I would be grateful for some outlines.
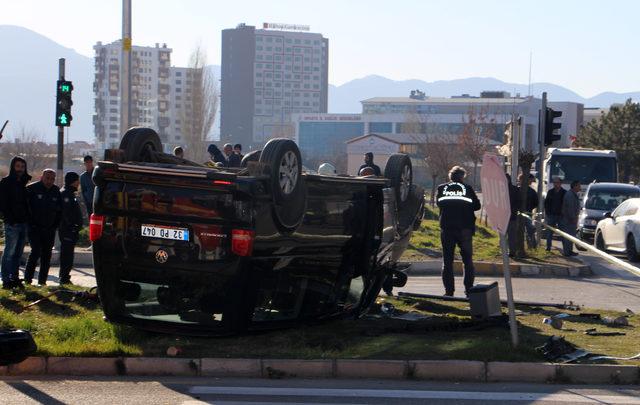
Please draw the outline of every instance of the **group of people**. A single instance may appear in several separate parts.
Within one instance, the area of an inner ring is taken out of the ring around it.
[[[578,194],[581,189],[580,181],[572,181],[569,191],[563,188],[561,179],[556,177],[553,181],[553,188],[547,192],[544,202],[545,223],[550,226],[558,228],[572,236],[576,236],[581,206]],[[508,234],[510,254],[514,252],[517,238],[516,229],[517,215],[521,208],[521,188],[524,182],[524,177],[521,173],[518,179],[518,186],[510,185],[511,216],[509,224]],[[538,207],[539,199],[537,192],[530,186],[536,179],[530,174],[527,184],[526,212],[532,218],[531,212]],[[531,219],[525,217],[525,231],[528,248],[537,248],[535,233],[536,229]],[[567,239],[563,237],[563,256],[574,256],[579,253],[573,251],[573,243]],[[551,251],[553,232],[548,231],[546,235],[546,250]]]
[[[5,244],[0,266],[3,289],[24,288],[24,283],[32,284],[36,268],[39,263],[38,284],[44,286],[47,282],[52,253],[57,232],[60,243],[60,261],[59,284],[71,284],[70,272],[73,266],[75,246],[79,238],[79,233],[83,226],[83,217],[77,194],[80,187],[89,216],[91,214],[94,188],[91,176],[93,171],[93,158],[87,155],[84,159],[85,172],[80,175],[72,170],[64,175],[64,186],[60,189],[56,184],[56,172],[52,169],[44,169],[38,181],[30,182],[32,178],[27,171],[27,161],[21,157],[17,156],[11,160],[9,174],[0,181],[0,210],[4,223]],[[23,281],[19,277],[20,262],[28,240],[31,250],[25,268]]]
[[[207,150],[211,157],[211,158],[207,165],[218,167],[240,167],[243,156],[242,151],[242,145],[240,144],[231,145],[229,142],[223,146],[223,152],[214,144],[210,144]]]
[[[238,143],[234,145],[227,143],[223,147],[223,152],[214,144],[210,144],[207,149],[207,150],[210,155],[210,161],[204,163],[211,167],[240,167],[243,156],[242,151],[242,145]],[[173,153],[177,157],[184,159],[184,149],[180,146],[174,148]]]

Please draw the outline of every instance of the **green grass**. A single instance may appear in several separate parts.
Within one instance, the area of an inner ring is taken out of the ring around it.
[[[419,230],[415,231],[412,236],[409,247],[403,256],[403,260],[410,261],[417,261],[424,260],[428,257],[427,252],[434,251],[441,254],[442,248],[440,237],[440,228],[438,218],[438,209],[427,206],[424,219]],[[501,260],[501,254],[499,236],[494,230],[477,220],[476,231],[473,238],[473,255],[475,261],[492,261]],[[563,263],[568,260],[555,251],[547,252],[544,248],[540,247],[536,249],[527,249],[527,258],[519,261],[526,262],[544,262]]]
[[[23,328],[32,332],[39,348],[39,355],[59,356],[164,356],[168,347],[175,346],[182,348],[184,357],[296,358],[311,359],[335,358],[374,359],[462,359],[488,361],[541,361],[545,360],[534,350],[553,334],[561,334],[571,342],[594,353],[629,356],[638,352],[637,344],[640,340],[640,316],[629,317],[632,326],[621,329],[628,335],[617,337],[592,337],[582,334],[585,328],[596,327],[600,330],[612,330],[598,321],[572,317],[564,326],[575,331],[558,331],[541,322],[543,318],[561,312],[551,308],[518,317],[521,343],[517,349],[511,351],[509,330],[504,327],[493,327],[480,330],[426,331],[425,326],[451,321],[468,320],[468,304],[435,300],[417,300],[379,299],[393,304],[397,310],[404,312],[413,311],[432,318],[424,321],[408,322],[381,317],[356,320],[338,320],[306,325],[291,329],[223,338],[202,338],[182,337],[144,332],[128,327],[109,324],[102,320],[102,312],[97,304],[81,300],[73,301],[66,295],[61,295],[24,310],[24,305],[43,296],[48,290],[30,287],[24,292],[0,291],[0,328]],[[598,311],[606,315],[621,315],[613,312]],[[379,304],[371,312],[379,314]],[[525,312],[531,308],[521,307]]]

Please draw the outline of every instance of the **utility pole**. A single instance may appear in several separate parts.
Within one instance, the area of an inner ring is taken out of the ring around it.
[[[542,92],[542,104],[539,113],[539,126],[538,130],[539,142],[539,154],[538,180],[538,185],[537,189],[539,198],[538,209],[538,219],[541,220],[544,212],[544,203],[543,192],[545,187],[544,184],[544,162],[546,155],[545,136],[547,101],[547,92]],[[536,238],[539,244],[541,241],[542,224],[538,221],[536,224]]]
[[[121,64],[120,91],[120,97],[121,101],[120,108],[120,131],[122,134],[129,129],[131,120],[131,52],[132,44],[131,21],[131,0],[123,0],[122,29],[122,41]]]
[[[57,144],[57,172],[56,176],[59,184],[62,185],[63,183],[63,175],[64,153],[64,126],[58,124],[57,129],[58,133]],[[59,75],[58,80],[63,81],[65,80],[65,58],[59,58]]]

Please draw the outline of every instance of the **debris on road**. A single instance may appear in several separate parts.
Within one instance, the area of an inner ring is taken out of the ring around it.
[[[544,324],[548,324],[552,326],[554,328],[560,330],[562,330],[563,323],[562,319],[561,319],[553,317],[551,318],[544,318],[543,321]]]
[[[612,326],[629,326],[629,323],[627,318],[623,316],[622,316],[614,318],[615,317],[604,317],[602,320],[605,325]]]
[[[590,329],[587,329],[585,332],[586,335],[593,336],[624,336],[627,334],[623,332],[613,331],[598,331],[594,328]]]

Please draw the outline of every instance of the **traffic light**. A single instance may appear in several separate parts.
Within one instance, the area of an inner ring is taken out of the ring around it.
[[[547,106],[546,113],[545,125],[544,134],[544,145],[546,146],[550,145],[555,141],[561,140],[561,135],[553,132],[561,128],[561,123],[555,122],[554,123],[554,119],[562,116],[562,111],[556,111],[548,107]]]
[[[61,80],[57,80],[56,105],[56,109],[55,126],[69,126],[72,119],[71,112],[71,107],[73,104],[72,97],[73,85],[71,81]]]

